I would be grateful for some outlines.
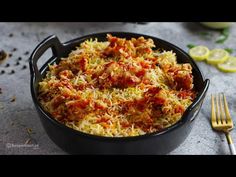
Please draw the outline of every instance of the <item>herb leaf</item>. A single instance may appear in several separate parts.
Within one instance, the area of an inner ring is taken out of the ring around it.
[[[190,49],[196,46],[197,45],[191,44],[189,44],[186,46]]]
[[[222,30],[222,34],[226,36],[230,35],[229,34],[229,28],[225,28]]]
[[[231,48],[224,48],[224,50],[225,50],[230,54],[234,53],[233,52],[233,49]]]
[[[216,43],[223,43],[228,39],[229,35],[229,28],[226,28],[221,31],[221,35],[219,37],[216,41]]]
[[[224,43],[226,41],[227,37],[223,36],[220,36],[216,42],[217,43]]]

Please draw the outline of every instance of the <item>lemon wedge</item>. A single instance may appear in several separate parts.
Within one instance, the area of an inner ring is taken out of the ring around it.
[[[218,69],[224,72],[236,72],[236,57],[230,56],[227,61],[221,64],[219,64],[217,65]]]
[[[189,50],[189,54],[194,60],[198,61],[202,61],[208,58],[210,52],[208,48],[205,46],[196,46],[194,47]]]
[[[228,58],[229,57],[229,53],[226,50],[222,49],[215,49],[211,50],[207,59],[207,63],[215,65],[216,64],[224,63]]]

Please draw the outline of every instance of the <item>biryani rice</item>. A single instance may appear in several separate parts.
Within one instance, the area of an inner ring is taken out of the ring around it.
[[[192,102],[195,97],[196,93],[193,88],[193,78],[191,65],[187,63],[178,65],[175,53],[171,51],[164,51],[154,50],[155,46],[152,39],[146,39],[142,37],[129,39],[119,38],[108,34],[105,42],[91,39],[84,42],[66,57],[61,59],[59,63],[50,65],[46,77],[39,84],[39,100],[43,108],[51,114],[53,118],[73,129],[90,134],[101,136],[118,137],[136,136],[159,131],[176,123],[181,117],[186,109]]]

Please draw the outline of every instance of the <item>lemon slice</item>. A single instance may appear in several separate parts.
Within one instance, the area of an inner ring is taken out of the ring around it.
[[[201,61],[207,59],[209,54],[210,53],[208,48],[205,46],[197,46],[195,47],[194,47],[189,50],[189,54],[194,60]]]
[[[207,63],[211,64],[215,65],[213,64],[218,64],[223,63],[228,59],[229,55],[229,54],[226,50],[222,49],[214,49],[212,50],[211,50],[209,55],[207,59]]]
[[[224,72],[236,72],[236,57],[230,56],[227,61],[221,64],[219,64],[217,65],[218,69]]]

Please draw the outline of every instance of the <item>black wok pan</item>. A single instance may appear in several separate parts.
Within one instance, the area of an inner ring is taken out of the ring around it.
[[[194,123],[194,121],[200,110],[205,96],[209,86],[209,79],[204,80],[203,76],[196,64],[188,54],[176,46],[170,43],[155,37],[145,35],[141,34],[121,32],[107,32],[118,37],[132,38],[131,37],[137,38],[141,36],[145,38],[152,38],[157,48],[161,48],[167,50],[171,50],[176,53],[178,63],[190,63],[193,69],[194,83],[195,88],[198,94],[193,102],[184,113],[180,121],[173,125],[159,132],[133,137],[102,137],[88,134],[74,130],[60,123],[54,119],[52,117],[48,112],[44,111],[37,98],[38,92],[38,84],[45,75],[48,68],[48,64],[52,64],[54,62],[59,62],[61,57],[66,57],[76,46],[88,39],[93,38],[98,38],[99,41],[106,41],[106,33],[98,33],[80,37],[62,44],[55,35],[49,36],[37,46],[30,57],[31,85],[30,83],[32,97],[33,101],[45,130],[52,141],[64,150],[72,154],[165,154],[171,151],[180,145],[186,138],[190,132]],[[37,66],[37,62],[45,51],[51,48],[53,55],[39,70]]]

